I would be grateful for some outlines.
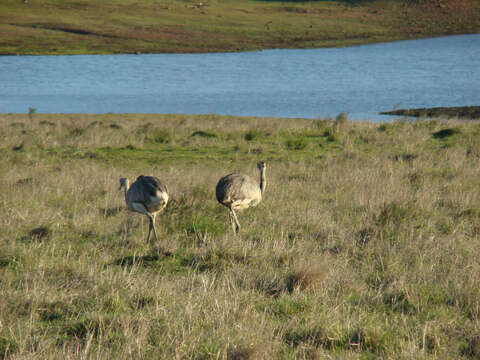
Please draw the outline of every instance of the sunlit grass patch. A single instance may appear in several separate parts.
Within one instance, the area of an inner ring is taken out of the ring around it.
[[[311,307],[310,303],[302,300],[298,300],[285,297],[279,297],[281,298],[274,299],[267,303],[262,306],[261,310],[273,313],[276,316],[280,318],[290,318],[299,315],[308,313],[308,312]]]
[[[191,224],[187,223],[183,225],[187,234],[195,234],[204,235],[209,234],[213,236],[217,236],[225,231],[224,223],[210,217],[197,216],[191,220]]]

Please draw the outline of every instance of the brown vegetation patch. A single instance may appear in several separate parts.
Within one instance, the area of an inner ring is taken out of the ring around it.
[[[405,154],[397,154],[393,156],[393,160],[398,161],[402,161],[411,162],[419,156],[416,154],[407,153]]]
[[[258,349],[254,347],[246,346],[234,346],[236,347],[229,348],[227,352],[227,360],[253,360],[258,359],[260,355]]]
[[[326,263],[320,264],[308,269],[304,269],[292,271],[287,277],[286,286],[288,291],[292,292],[295,290],[301,290],[312,289],[317,287],[321,285],[326,278],[328,274],[328,267]]]
[[[24,149],[24,144],[23,142],[18,145],[13,146],[12,149],[14,151],[20,151]]]
[[[305,14],[309,13],[308,9],[303,8],[294,6],[284,6],[275,8],[281,11],[292,13]]]
[[[26,177],[28,178],[23,178],[16,181],[15,184],[15,185],[20,186],[24,185],[31,184],[34,182],[34,178],[30,177]]]
[[[368,226],[364,228],[357,232],[356,237],[356,245],[362,247],[366,245],[371,241],[381,236],[381,230],[379,227],[375,226]]]
[[[44,240],[48,238],[51,234],[51,232],[48,227],[40,227],[32,229],[29,233],[28,236],[31,240],[38,241]]]
[[[324,328],[320,326],[315,326],[309,329],[296,329],[288,331],[286,333],[284,336],[284,341],[288,344],[292,346],[296,347],[302,344],[311,346],[318,347],[322,346],[328,349],[334,345],[334,339],[330,338]]]

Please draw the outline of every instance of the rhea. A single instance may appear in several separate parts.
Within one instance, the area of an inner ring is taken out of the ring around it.
[[[166,207],[169,199],[168,190],[165,184],[160,181],[157,177],[140,175],[133,184],[129,187],[129,180],[125,178],[120,178],[120,189],[124,189],[126,204],[129,210],[140,213],[148,217],[149,221],[149,230],[147,238],[147,242],[149,242],[152,230],[156,241],[158,241],[155,225],[155,216]]]
[[[248,175],[237,173],[231,173],[221,178],[218,182],[216,188],[216,198],[221,204],[228,208],[229,217],[234,233],[237,234],[241,228],[235,210],[239,211],[257,205],[262,199],[266,185],[266,177],[265,175],[266,165],[263,161],[256,164],[260,172],[260,182],[259,184]]]

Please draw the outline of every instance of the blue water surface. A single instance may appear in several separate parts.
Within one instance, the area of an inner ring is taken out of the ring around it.
[[[350,119],[386,120],[377,112],[399,108],[480,105],[480,35],[476,34],[339,48],[300,50],[269,50],[252,52],[201,54],[90,55],[68,56],[0,56],[0,113],[26,113],[31,106],[41,113],[142,113],[227,114],[233,115],[318,118],[336,115],[347,111]]]

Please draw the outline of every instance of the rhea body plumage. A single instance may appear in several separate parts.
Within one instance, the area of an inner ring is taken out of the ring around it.
[[[140,213],[148,217],[149,221],[149,230],[147,238],[147,243],[150,239],[152,229],[156,241],[158,241],[155,225],[155,216],[166,207],[169,199],[168,190],[165,184],[160,181],[157,177],[140,175],[133,184],[129,187],[129,180],[125,178],[120,178],[120,189],[124,188],[125,200],[128,210]]]
[[[220,204],[221,204],[228,208],[229,217],[234,233],[238,233],[240,229],[240,225],[235,210],[239,211],[251,207],[258,205],[262,199],[266,186],[266,165],[263,161],[256,164],[260,172],[260,182],[258,183],[249,176],[244,174],[236,173],[232,173],[225,176],[218,181],[216,188],[216,197]]]

